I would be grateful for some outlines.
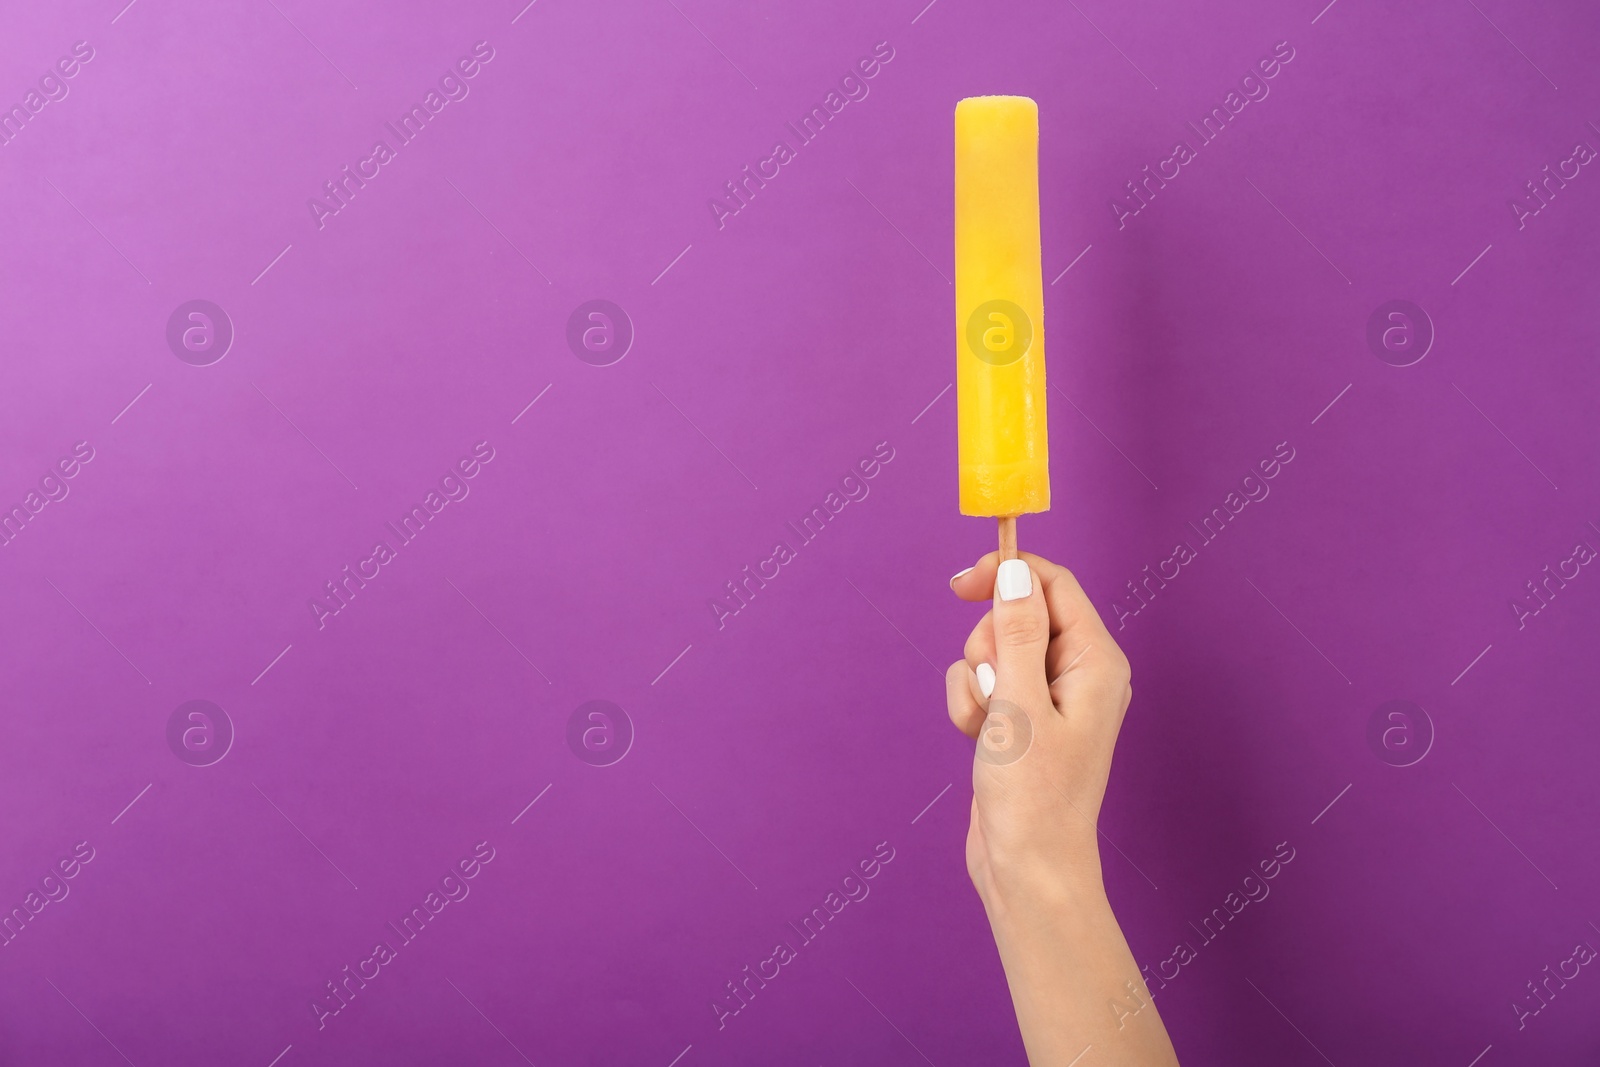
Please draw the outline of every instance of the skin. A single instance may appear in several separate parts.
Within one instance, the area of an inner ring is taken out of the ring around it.
[[[1176,1067],[1177,1056],[1105,894],[1096,828],[1116,738],[1131,697],[1129,664],[1071,572],[1034,554],[1022,553],[1033,579],[1029,596],[1002,602],[995,591],[998,553],[991,553],[951,580],[951,589],[964,600],[993,602],[966,642],[964,657],[946,671],[948,712],[953,723],[978,743],[973,769],[974,795],[966,847],[967,869],[986,910],[1005,972],[1030,1063],[1035,1067],[1110,1064],[1138,1067]],[[981,663],[995,668],[993,695],[983,697],[976,672]]]

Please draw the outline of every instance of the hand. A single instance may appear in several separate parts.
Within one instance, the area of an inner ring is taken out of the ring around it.
[[[1032,554],[1001,564],[993,552],[950,582],[963,600],[995,599],[966,642],[965,657],[946,672],[949,717],[977,743],[973,767],[974,795],[966,847],[968,869],[991,924],[1030,1062],[1039,1066],[1073,1063],[1092,1047],[1096,1062],[1143,1067],[1175,1067],[1177,1061],[1165,1028],[1110,906],[1101,876],[1096,827],[1116,738],[1131,697],[1129,664],[1070,571]]]
[[[968,871],[986,903],[1011,882],[1049,879],[1091,891],[1101,886],[1096,824],[1109,773],[1113,747],[1131,696],[1129,664],[1072,573],[1032,553],[1007,564],[1006,581],[997,582],[998,553],[990,553],[950,582],[955,593],[968,601],[993,598],[993,608],[980,620],[965,643],[965,657],[947,670],[948,713],[956,726],[978,742],[973,767],[974,800],[967,844]]]

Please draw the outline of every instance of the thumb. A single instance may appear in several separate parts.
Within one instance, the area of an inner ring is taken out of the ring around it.
[[[1050,634],[1050,620],[1041,582],[1024,559],[1012,559],[1000,562],[995,583],[995,596],[992,616],[996,649],[996,672],[995,695],[1015,701],[1027,701],[1034,706],[1040,701],[1050,701],[1045,663]]]

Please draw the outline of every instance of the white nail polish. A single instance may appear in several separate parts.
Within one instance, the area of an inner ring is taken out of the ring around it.
[[[989,663],[980,663],[975,670],[980,691],[984,698],[988,699],[992,694],[995,686],[996,676],[994,668]]]
[[[998,569],[996,586],[1001,601],[1009,601],[1026,598],[1032,594],[1031,571],[1026,561],[1019,559],[1012,559],[1001,562]]]
[[[949,579],[949,583],[952,588],[955,581],[972,572],[976,568],[972,567],[968,567],[958,572]]]

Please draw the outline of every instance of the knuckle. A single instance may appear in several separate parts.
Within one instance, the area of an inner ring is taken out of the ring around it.
[[[1131,664],[1127,656],[1113,638],[1107,633],[1100,639],[1094,641],[1097,651],[1096,671],[1109,686],[1119,690],[1129,687],[1131,680]]]
[[[997,640],[1008,645],[1025,645],[1041,643],[1049,638],[1049,619],[1041,613],[1030,611],[1005,612],[996,619],[995,626]]]
[[[1131,690],[1131,664],[1127,657],[1120,649],[1113,645],[1111,654],[1108,658],[1110,662],[1110,676],[1121,688]]]
[[[1101,657],[1094,671],[1095,687],[1109,703],[1114,703],[1119,717],[1125,713],[1131,701],[1131,666],[1129,660],[1114,643],[1110,643],[1106,655]]]
[[[963,648],[964,662],[970,665],[984,662],[988,657],[988,643],[979,628],[972,633],[968,638]]]
[[[945,671],[945,686],[947,701],[953,712],[964,700],[970,698],[969,685],[970,669],[964,661],[956,661]]]

